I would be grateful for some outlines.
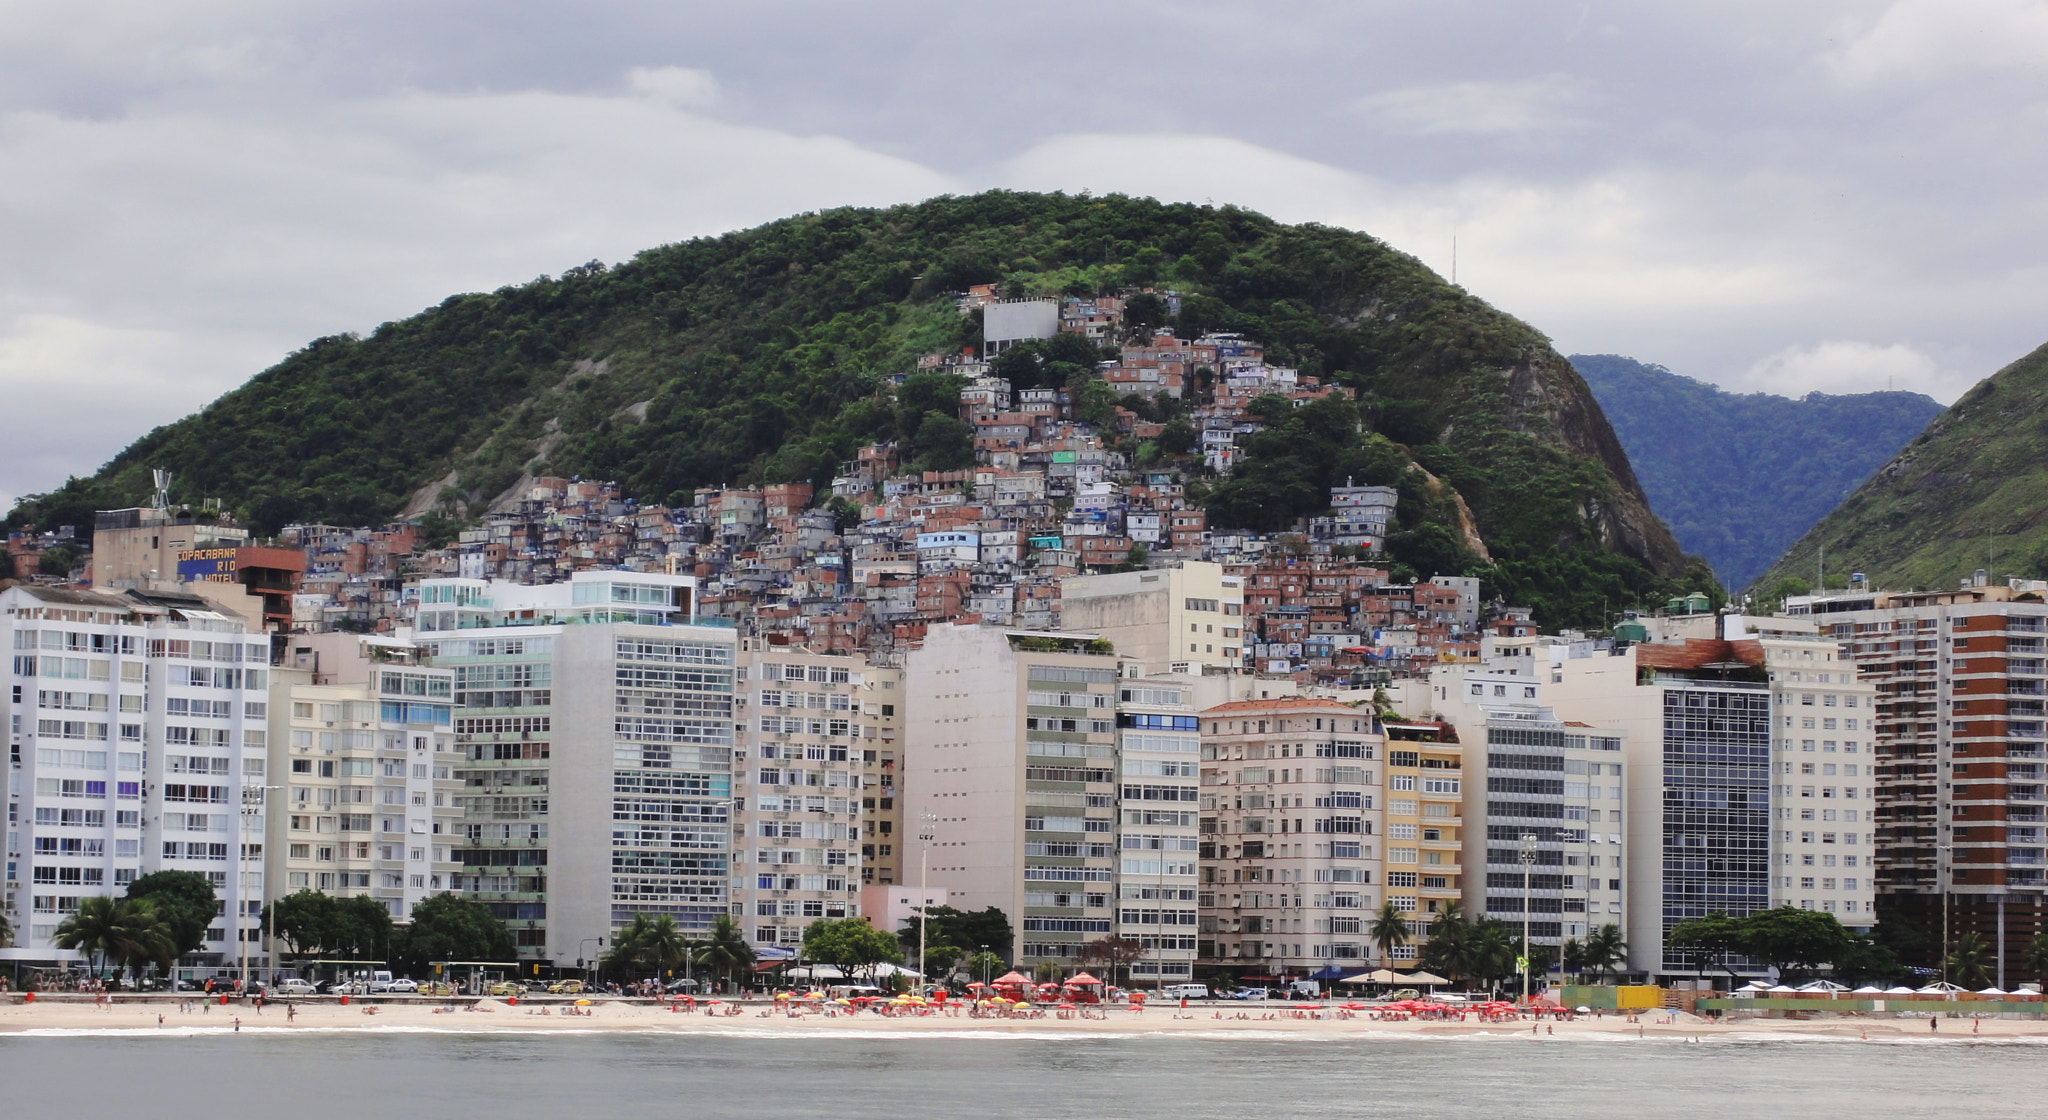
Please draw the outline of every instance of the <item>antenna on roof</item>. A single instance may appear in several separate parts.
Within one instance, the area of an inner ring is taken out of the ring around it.
[[[153,503],[156,510],[161,511],[168,511],[168,489],[173,477],[172,472],[162,469],[153,469],[152,474],[154,489]]]

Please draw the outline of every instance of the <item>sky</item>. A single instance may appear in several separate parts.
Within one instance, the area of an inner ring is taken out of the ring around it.
[[[1712,3],[1424,0],[980,4],[790,0],[539,3],[0,0],[0,507],[90,471],[151,428],[190,413],[312,339],[404,317],[443,299],[816,208],[901,202],[989,188],[1113,192],[1248,206],[1283,220],[1326,222],[1375,234],[1449,276],[1470,291],[1542,329],[1562,353],[1621,353],[1745,393],[1914,389],[1946,402],[2048,337],[2048,0],[1716,0]]]

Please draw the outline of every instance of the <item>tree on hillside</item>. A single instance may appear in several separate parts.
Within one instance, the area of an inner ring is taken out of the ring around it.
[[[205,945],[205,933],[218,916],[219,905],[213,884],[205,874],[183,871],[159,871],[138,877],[128,885],[126,896],[131,899],[149,901],[168,927],[177,957],[199,951]]]

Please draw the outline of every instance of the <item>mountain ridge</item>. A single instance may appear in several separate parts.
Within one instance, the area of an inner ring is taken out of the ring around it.
[[[1762,392],[1734,393],[1659,366],[1616,355],[1580,355],[1570,358],[1600,402],[1624,444],[1654,510],[1664,518],[1683,547],[1706,558],[1727,587],[1741,588],[1750,582],[1942,411],[1940,404],[1922,394],[1892,391],[1858,394],[1809,393],[1797,399]]]
[[[2043,464],[2043,449],[2048,447],[2048,345],[2041,346],[1980,381],[1934,420],[1833,511],[1791,545],[1751,586],[1773,596],[1783,583],[1810,584],[1824,546],[1828,586],[1844,585],[1850,572],[1862,571],[1878,586],[1896,588],[1951,587],[1981,566],[2001,581],[2010,576],[2048,579],[2048,465]]]
[[[1609,606],[1652,598],[1694,575],[1693,564],[1652,512],[1620,441],[1582,378],[1535,330],[1445,282],[1416,260],[1365,234],[1318,225],[1286,225],[1246,210],[1128,198],[997,192],[884,208],[827,210],[648,250],[614,267],[594,262],[521,285],[456,296],[368,334],[320,337],[193,415],[149,432],[93,475],[24,501],[8,520],[91,524],[90,511],[144,501],[152,466],[176,471],[182,496],[222,497],[262,530],[301,520],[363,525],[390,518],[436,481],[433,516],[459,516],[532,473],[614,478],[648,500],[673,501],[701,485],[825,479],[863,443],[894,438],[915,451],[918,417],[899,408],[887,375],[911,370],[918,356],[974,344],[976,328],[941,295],[983,282],[1057,295],[1159,284],[1180,293],[1176,332],[1236,331],[1264,342],[1269,358],[1352,390],[1361,434],[1343,451],[1396,482],[1408,462],[1426,468],[1468,503],[1494,560],[1489,565],[1432,530],[1450,518],[1413,510],[1400,546],[1417,567],[1483,570],[1504,596],[1537,601],[1555,620],[1592,625]]]

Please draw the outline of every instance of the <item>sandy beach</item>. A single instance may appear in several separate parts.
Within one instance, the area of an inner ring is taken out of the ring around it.
[[[27,1004],[15,996],[0,1005],[0,1033],[107,1031],[179,1034],[241,1030],[506,1032],[756,1033],[777,1036],[920,1033],[1177,1034],[1200,1037],[1242,1032],[1319,1039],[1353,1036],[1403,1036],[1571,1039],[1613,1041],[1637,1038],[1717,1040],[1766,1036],[1887,1040],[2048,1039],[2048,1021],[1947,1018],[1931,1031],[1927,1019],[1840,1018],[1809,1020],[1738,1018],[1718,1024],[1680,1013],[1654,1012],[1631,1024],[1623,1014],[1536,1023],[1420,1020],[1379,1021],[1364,1013],[1337,1019],[1334,1010],[1303,1018],[1277,1007],[1213,1006],[1107,1010],[1105,1018],[981,1018],[944,1012],[892,1018],[874,1014],[790,1014],[774,1005],[743,1004],[739,1015],[692,1013],[636,1002],[596,1000],[580,1014],[566,1014],[568,1004],[510,1005],[496,999],[436,1006],[415,1002],[343,1006],[328,1000],[298,1001],[290,1015],[282,1002],[264,1006],[204,1004],[197,1000],[140,999],[99,1007],[89,1000],[44,997]]]

